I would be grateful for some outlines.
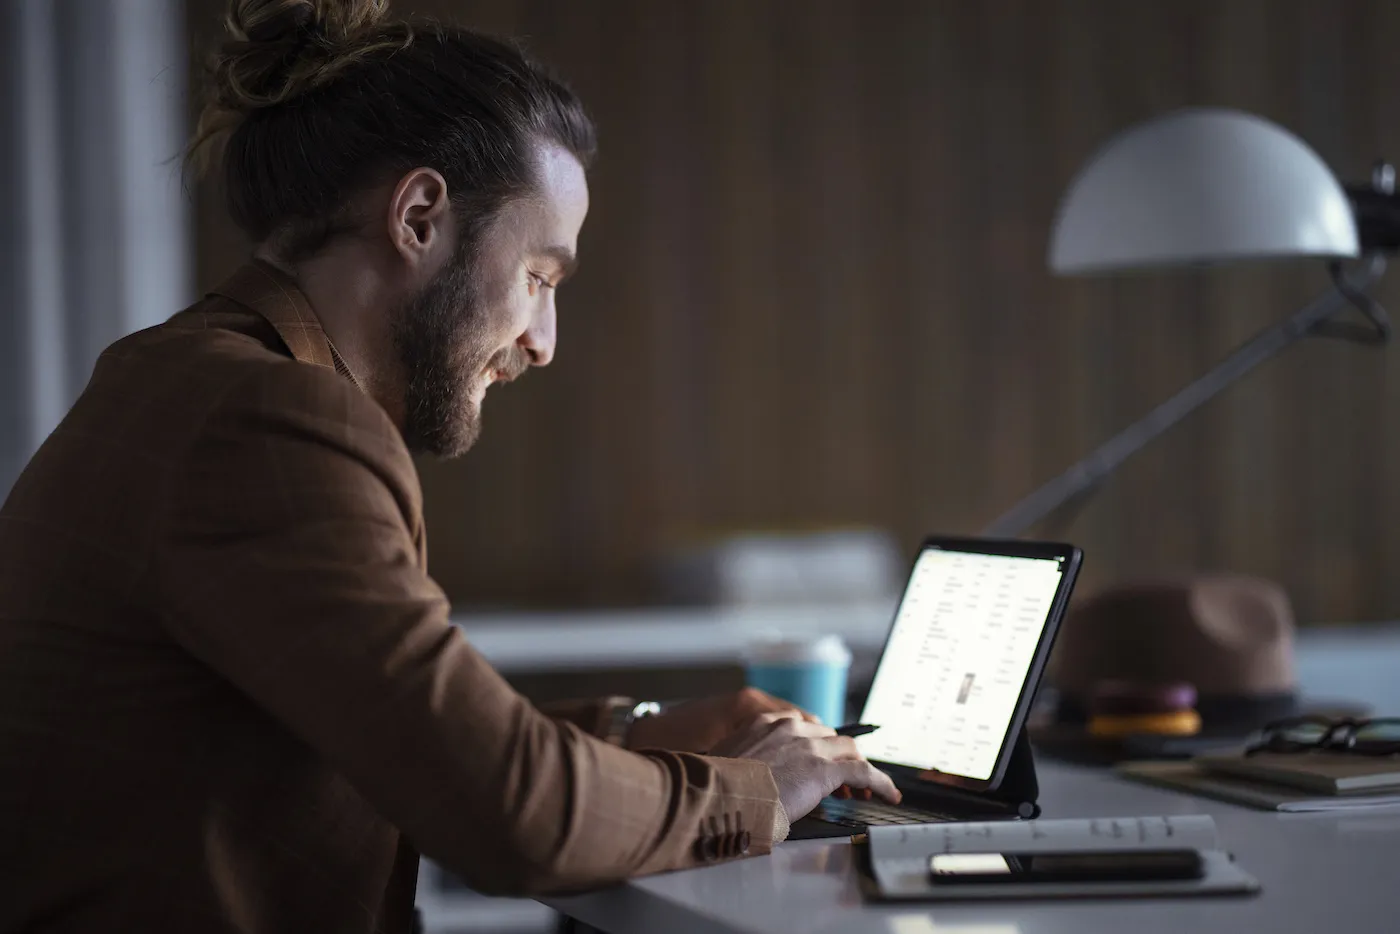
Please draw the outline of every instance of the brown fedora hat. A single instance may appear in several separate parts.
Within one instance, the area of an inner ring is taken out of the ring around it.
[[[1041,746],[1088,749],[1108,758],[1139,755],[1187,755],[1206,747],[1239,741],[1269,722],[1301,713],[1294,663],[1294,614],[1285,590],[1273,581],[1238,574],[1218,573],[1137,582],[1108,589],[1074,604],[1062,626],[1045,678],[1055,697],[1050,714],[1031,734]],[[1174,713],[1181,705],[1199,715],[1199,725],[1184,736],[1119,736],[1110,741],[1090,736],[1089,724],[1098,714],[1123,712],[1106,706],[1110,702],[1143,714]],[[1153,707],[1154,697],[1166,706]]]

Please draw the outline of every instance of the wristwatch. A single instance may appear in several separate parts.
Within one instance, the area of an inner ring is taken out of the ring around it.
[[[659,714],[662,708],[660,703],[655,701],[636,702],[625,698],[614,698],[612,702],[607,728],[604,738],[609,742],[619,746],[625,746],[632,726],[638,719]]]

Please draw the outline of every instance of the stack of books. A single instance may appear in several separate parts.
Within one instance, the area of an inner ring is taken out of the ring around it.
[[[1136,780],[1264,809],[1288,812],[1323,811],[1400,806],[1400,756],[1365,756],[1341,752],[1257,753],[1249,756],[1241,752],[1204,754],[1186,762],[1151,761],[1122,763],[1117,767],[1120,774]]]

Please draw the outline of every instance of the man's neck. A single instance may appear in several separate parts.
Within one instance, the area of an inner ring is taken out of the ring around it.
[[[292,279],[303,293],[334,349],[357,384],[381,404],[400,428],[403,423],[402,392],[395,389],[391,310],[399,299],[387,293],[382,276],[368,257],[360,256],[353,248],[332,246],[314,256],[293,266],[283,262],[269,251],[258,249],[255,258],[276,268]]]

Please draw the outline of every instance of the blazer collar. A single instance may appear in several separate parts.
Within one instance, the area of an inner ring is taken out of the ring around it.
[[[256,312],[271,324],[295,359],[302,362],[334,369],[360,388],[360,384],[333,346],[304,294],[290,277],[274,267],[259,260],[253,260],[246,264],[211,293],[227,298]]]

